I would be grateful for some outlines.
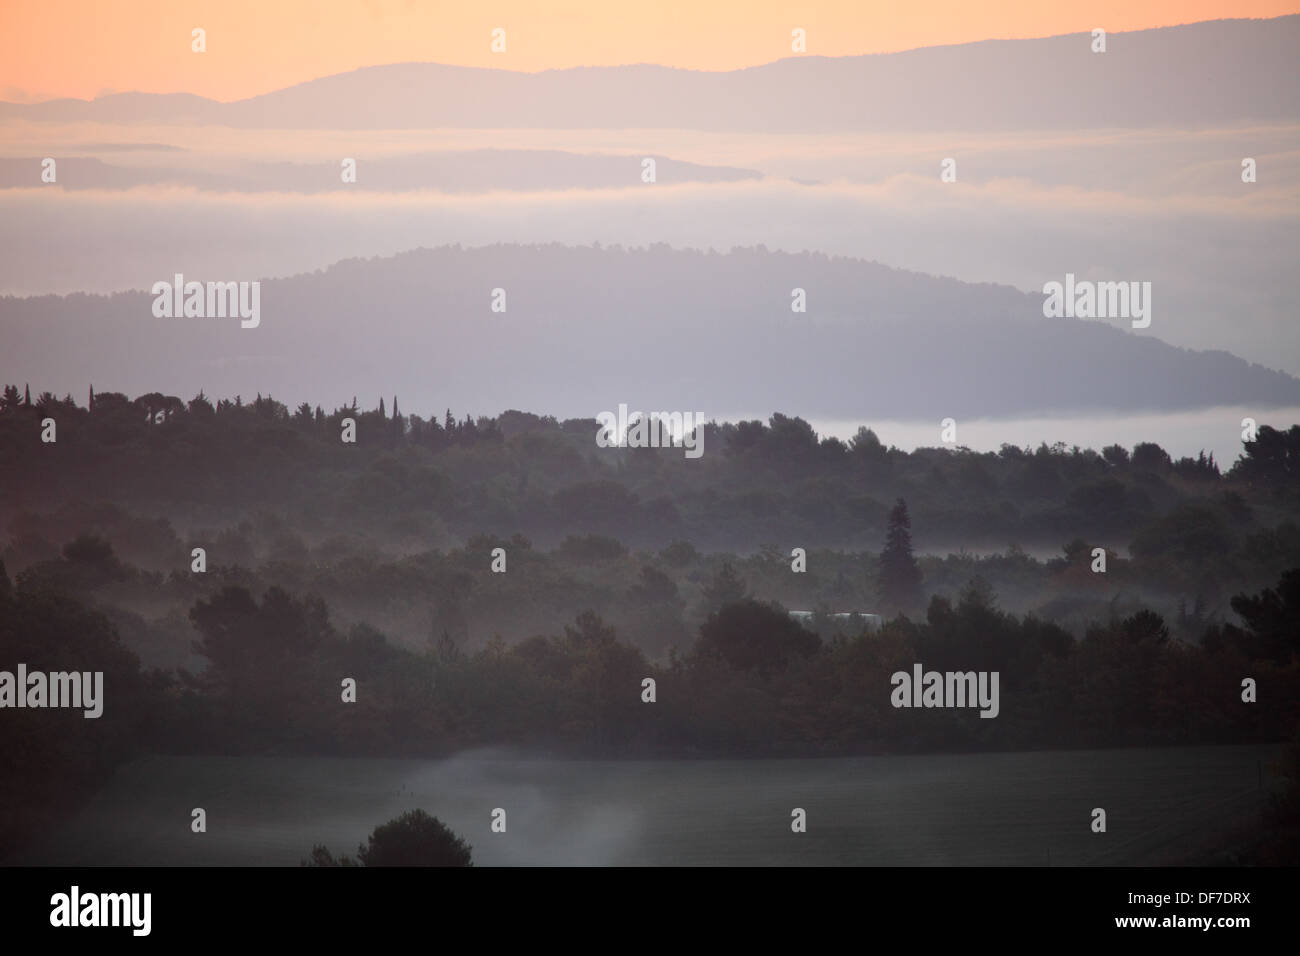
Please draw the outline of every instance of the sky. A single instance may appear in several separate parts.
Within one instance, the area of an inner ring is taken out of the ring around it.
[[[1029,38],[1103,29],[1119,32],[1229,17],[1271,17],[1300,12],[1299,0],[937,0],[708,0],[656,0],[651,4],[602,0],[490,0],[474,3],[414,0],[3,0],[0,4],[0,99],[24,103],[59,97],[90,98],[112,92],[192,93],[220,100],[234,100],[368,65],[415,61],[532,71],[580,66],[644,63],[713,71],[737,69],[791,56],[791,30],[804,29],[809,55],[839,56],[886,52],[996,38]],[[191,48],[193,28],[206,30],[206,52],[197,55]],[[505,29],[505,52],[492,52],[492,30]]]

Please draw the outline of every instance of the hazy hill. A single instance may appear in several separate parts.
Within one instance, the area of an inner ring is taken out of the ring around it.
[[[557,150],[508,150],[484,149],[418,153],[360,159],[357,181],[348,185],[349,191],[394,191],[427,190],[461,193],[495,190],[547,190],[617,188],[640,184],[642,156],[575,153]],[[117,189],[164,184],[225,191],[312,193],[340,189],[340,161],[313,163],[239,161],[218,172],[186,165],[171,168],[118,165],[95,158],[74,156],[59,160],[59,183],[66,189]],[[760,172],[732,167],[701,165],[649,153],[656,161],[656,182],[667,184],[690,182],[732,182],[760,177]],[[28,187],[39,181],[41,157],[0,158],[0,189]]]
[[[60,100],[37,104],[0,104],[0,116],[33,120],[223,124],[236,127],[389,128],[469,127],[669,128],[764,131],[1034,129],[1202,125],[1293,119],[1300,114],[1300,86],[1295,81],[1295,52],[1300,46],[1300,15],[1266,20],[1223,20],[1109,35],[1107,52],[1094,55],[1088,33],[1027,40],[997,40],[889,54],[833,58],[803,56],[730,72],[702,72],[643,65],[555,70],[533,73],[416,63],[376,66],[322,78],[234,103],[220,103],[189,95],[116,94],[91,101]]]
[[[154,318],[149,292],[0,299],[0,337],[7,345],[0,372],[80,394],[88,381],[127,391],[205,389],[221,394],[275,392],[329,404],[341,394],[399,394],[410,409],[454,406],[482,414],[518,406],[585,418],[626,401],[633,408],[741,415],[784,406],[810,416],[915,420],[1099,410],[1174,410],[1229,404],[1300,405],[1300,381],[1224,353],[1180,350],[1151,336],[1178,316],[1158,312],[1150,332],[1126,332],[1100,322],[1043,318],[1041,295],[906,272],[859,260],[743,248],[726,254],[671,250],[511,245],[414,251],[389,258],[345,261],[323,271],[262,282],[260,327],[246,330],[233,318]],[[791,292],[805,289],[807,313],[792,312]],[[491,312],[493,289],[506,292],[506,313]],[[251,277],[188,275],[186,280],[225,281]],[[141,276],[142,289],[173,276]]]

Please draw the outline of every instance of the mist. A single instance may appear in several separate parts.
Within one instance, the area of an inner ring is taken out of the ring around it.
[[[915,176],[900,176],[881,184],[804,186],[780,180],[735,184],[635,186],[626,189],[457,196],[429,193],[309,196],[277,194],[244,195],[161,189],[53,194],[32,190],[0,191],[0,214],[21,227],[5,232],[0,247],[0,289],[13,295],[142,289],[175,272],[233,279],[269,278],[316,270],[348,257],[384,255],[452,242],[475,247],[499,240],[646,245],[662,241],[677,247],[722,250],[754,244],[790,251],[817,250],[973,282],[999,282],[1041,296],[1042,285],[1071,272],[1085,279],[1152,281],[1155,313],[1149,333],[1184,348],[1221,349],[1281,370],[1300,371],[1300,340],[1279,334],[1294,321],[1291,268],[1300,250],[1295,203],[1266,193],[1230,202],[1212,197],[1166,201],[1045,188],[1009,181],[951,187]]]

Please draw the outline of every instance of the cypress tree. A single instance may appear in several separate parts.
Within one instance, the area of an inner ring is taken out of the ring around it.
[[[890,513],[885,544],[880,560],[878,591],[883,605],[882,612],[887,614],[920,610],[922,602],[922,575],[913,555],[910,532],[910,519],[905,500],[900,497]]]

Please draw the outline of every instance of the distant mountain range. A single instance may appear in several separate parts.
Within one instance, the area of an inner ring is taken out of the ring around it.
[[[422,249],[388,258],[344,261],[322,271],[262,283],[259,328],[242,329],[238,318],[155,318],[150,292],[0,299],[0,377],[78,393],[87,385],[133,393],[161,388],[190,398],[199,385],[219,395],[269,393],[337,405],[353,395],[398,394],[409,409],[446,407],[488,414],[512,407],[547,410],[562,416],[589,417],[625,402],[633,409],[696,411],[712,417],[782,407],[805,415],[869,421],[1192,409],[1222,405],[1300,406],[1300,380],[1220,352],[1189,351],[1099,322],[1043,318],[1041,297],[1002,286],[963,283],[844,258],[743,249],[724,254],[680,250],[508,245]],[[792,312],[792,290],[806,294],[807,312]],[[505,312],[491,311],[494,289],[504,289]],[[226,281],[249,277],[190,275],[185,280]]]
[[[432,189],[447,193],[482,192],[492,190],[544,190],[622,188],[640,184],[643,158],[655,158],[655,181],[663,184],[731,182],[761,178],[761,172],[739,168],[702,165],[653,154],[633,156],[575,153],[557,150],[509,150],[481,149],[428,152],[358,159],[357,179],[346,187],[351,191],[402,191]],[[59,159],[59,183],[66,189],[122,189],[147,185],[175,185],[207,190],[254,192],[314,193],[340,190],[340,161],[317,163],[230,161],[223,172],[189,166],[149,167],[111,163],[92,157],[71,156]],[[42,158],[0,158],[0,189],[29,187],[39,179]]]
[[[1222,20],[1108,35],[1106,53],[1093,53],[1090,34],[1019,40],[997,40],[889,54],[833,58],[802,56],[730,72],[702,72],[649,65],[579,68],[531,73],[419,63],[376,66],[315,80],[240,101],[223,103],[188,94],[115,94],[88,101],[65,99],[35,104],[0,104],[0,119],[121,123],[216,124],[234,127],[317,128],[675,128],[736,131],[967,130],[1206,126],[1295,120],[1300,114],[1300,87],[1295,78],[1296,51],[1300,48],[1300,14],[1266,20]]]

